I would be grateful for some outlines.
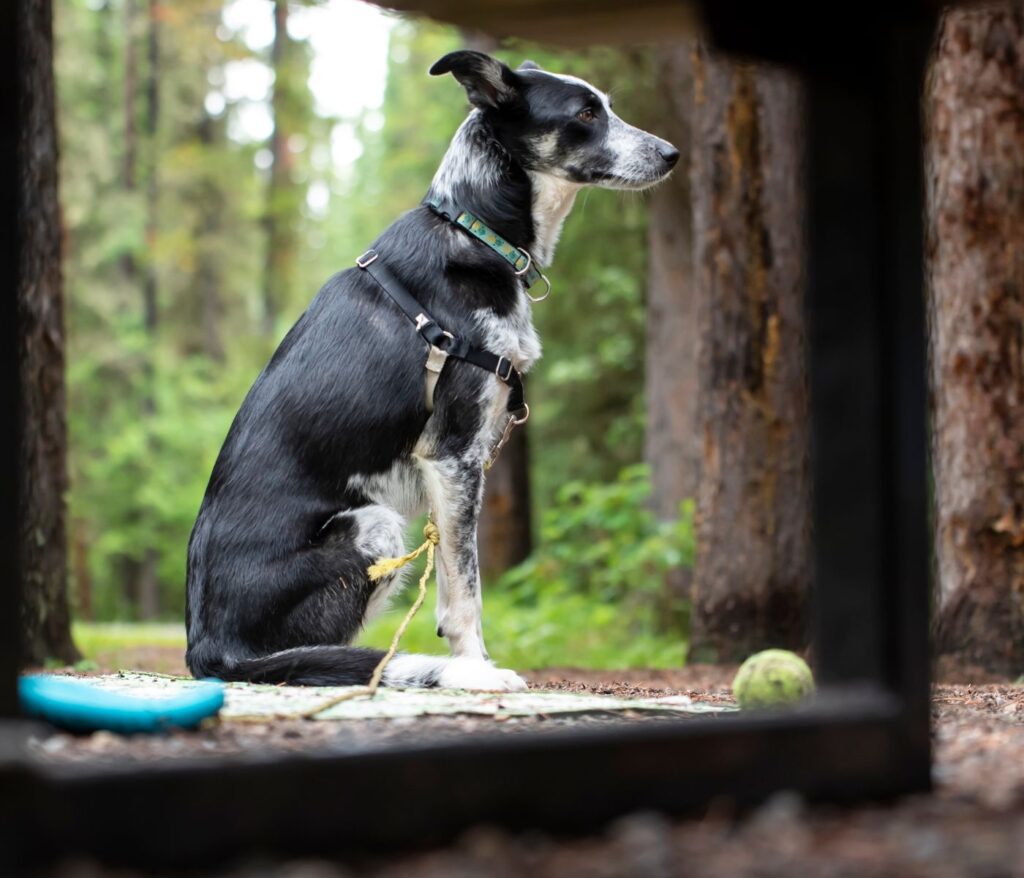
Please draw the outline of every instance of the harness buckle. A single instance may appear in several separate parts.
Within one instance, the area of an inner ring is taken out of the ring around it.
[[[495,375],[504,382],[508,382],[514,368],[512,361],[500,355],[495,371]],[[507,367],[502,375],[502,369],[503,364]]]
[[[435,373],[440,374],[449,355],[447,352],[436,346],[432,345],[429,350],[428,356],[425,367],[429,371]]]
[[[426,394],[425,398],[427,411],[432,413],[434,409],[434,394],[437,382],[446,362],[450,355],[448,351],[441,348],[435,344],[431,344],[425,366],[427,372],[425,386]],[[442,331],[444,336],[453,341],[454,337],[449,331]]]
[[[445,362],[450,355],[450,353],[442,348],[435,344],[431,343],[426,364],[426,369],[439,374],[442,370]],[[443,335],[449,339],[454,341],[454,337],[449,331],[442,331]]]
[[[378,259],[379,254],[372,248],[365,252],[355,260],[355,264],[361,269],[366,269],[371,264]]]

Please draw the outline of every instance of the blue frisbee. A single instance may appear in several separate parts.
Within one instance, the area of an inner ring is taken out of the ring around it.
[[[175,728],[189,729],[197,727],[202,720],[216,714],[224,704],[223,686],[219,682],[207,681],[183,687],[180,694],[166,698],[144,698],[106,690],[77,680],[49,675],[24,675],[19,680],[19,697],[22,710],[27,716],[41,718],[60,728],[78,732],[107,730],[123,734],[158,732]]]

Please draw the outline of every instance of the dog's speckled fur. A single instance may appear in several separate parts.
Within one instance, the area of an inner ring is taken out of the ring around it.
[[[371,584],[365,569],[380,557],[402,553],[406,521],[430,509],[441,536],[438,557],[438,633],[448,638],[453,658],[397,655],[383,677],[387,685],[512,690],[526,685],[515,673],[491,666],[483,640],[476,532],[483,491],[483,463],[503,421],[508,389],[494,376],[464,361],[449,358],[436,386],[432,415],[426,409],[424,387],[425,346],[404,314],[358,268],[332,276],[289,332],[245,399],[216,462],[189,544],[187,600],[188,665],[197,677],[320,685],[365,684],[382,653],[348,645],[369,617],[382,609],[400,584],[400,574]],[[542,71],[528,62],[516,71],[479,52],[455,52],[437,61],[430,73],[451,73],[463,84],[474,108],[456,133],[427,194],[449,198],[547,265],[578,189],[586,185],[641,189],[666,177],[679,155],[670,144],[626,124],[613,113],[607,96],[583,81]],[[424,206],[400,216],[372,245],[390,269],[444,328],[510,360],[524,373],[541,354],[526,292],[508,262]]]

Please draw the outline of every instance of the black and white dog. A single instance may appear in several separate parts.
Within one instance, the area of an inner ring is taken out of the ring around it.
[[[347,645],[401,585],[397,573],[371,583],[366,569],[381,557],[402,554],[407,521],[429,509],[438,528],[437,631],[449,641],[451,658],[397,654],[382,677],[386,685],[512,690],[526,687],[517,673],[492,666],[483,641],[476,533],[484,482],[483,465],[506,419],[507,384],[473,363],[448,356],[429,401],[425,392],[426,349],[413,324],[368,272],[352,268],[332,276],[284,339],[238,411],[217,460],[189,543],[187,596],[188,665],[196,677],[317,685],[366,684],[382,652]],[[437,61],[430,74],[452,73],[465,88],[474,108],[457,131],[426,197],[457,205],[543,265],[550,263],[562,225],[579,190],[586,185],[642,190],[666,177],[679,157],[673,145],[625,123],[613,111],[608,96],[582,80],[543,71],[529,61],[515,71],[485,54],[459,50]],[[526,370],[541,355],[525,284],[512,263],[425,203],[398,218],[372,245],[377,257],[443,329]]]

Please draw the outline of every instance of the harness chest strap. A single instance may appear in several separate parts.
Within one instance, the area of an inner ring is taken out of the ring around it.
[[[416,330],[429,346],[426,368],[426,403],[428,411],[433,411],[433,397],[437,380],[449,356],[464,360],[492,373],[510,389],[506,408],[509,419],[502,437],[491,456],[491,463],[508,437],[512,427],[525,422],[530,414],[525,401],[521,375],[508,358],[474,347],[466,341],[441,328],[434,319],[385,265],[376,250],[370,249],[356,259],[356,263],[398,306],[414,325]]]

